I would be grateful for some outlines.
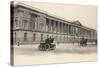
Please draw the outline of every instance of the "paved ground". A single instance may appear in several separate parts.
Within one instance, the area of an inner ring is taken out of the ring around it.
[[[88,61],[96,61],[97,57],[97,53],[96,55],[97,50],[96,46],[90,46],[90,45],[86,47],[81,47],[77,44],[58,44],[56,48],[56,50],[50,51],[39,51],[37,47],[38,47],[38,44],[34,44],[36,45],[26,45],[14,46],[14,64],[17,65],[24,65],[39,64],[43,64],[48,63],[46,64],[57,63],[66,63],[73,62]]]

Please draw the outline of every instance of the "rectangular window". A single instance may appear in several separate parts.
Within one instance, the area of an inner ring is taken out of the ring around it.
[[[34,29],[35,29],[36,17],[35,15],[31,15],[30,21],[31,21],[33,28]]]

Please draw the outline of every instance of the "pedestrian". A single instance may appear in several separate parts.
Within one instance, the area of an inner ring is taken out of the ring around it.
[[[17,45],[20,46],[20,42],[18,40]]]

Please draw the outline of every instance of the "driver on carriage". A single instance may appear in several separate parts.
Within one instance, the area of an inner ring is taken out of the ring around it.
[[[45,41],[47,44],[52,45],[52,44],[54,40],[55,39],[50,36],[50,38],[47,38]]]
[[[87,40],[89,40],[83,37],[82,38],[80,42],[80,46],[87,46]]]

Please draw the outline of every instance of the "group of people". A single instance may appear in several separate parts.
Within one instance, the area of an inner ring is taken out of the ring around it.
[[[44,43],[43,42],[50,45],[54,42],[54,38],[52,37],[48,37],[47,39],[43,40],[42,39],[40,43]],[[80,46],[87,46],[87,43],[88,39],[87,39],[83,37],[82,37],[80,41]],[[17,42],[17,45],[20,46],[20,42]],[[95,44],[97,44],[97,40],[95,40]]]
[[[88,39],[87,39],[83,37],[82,37],[80,41],[80,46],[87,46],[87,43]],[[49,44],[50,46],[51,44],[52,43],[54,42],[54,38],[50,37],[46,39],[45,38],[45,43]]]
[[[40,43],[43,43],[47,44],[51,46],[54,41],[54,38],[52,37],[48,37],[44,40],[41,40]]]
[[[80,46],[87,46],[87,40],[89,39],[86,39],[83,37],[80,42]]]
[[[55,38],[50,38],[52,37],[48,38],[45,40],[45,43],[49,43],[47,44],[53,43],[54,39]]]
[[[54,42],[54,38],[50,37],[49,37],[44,40],[39,41],[42,42],[49,44]]]

